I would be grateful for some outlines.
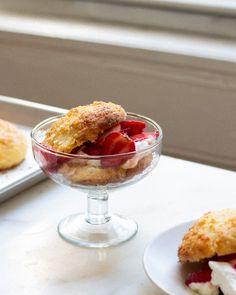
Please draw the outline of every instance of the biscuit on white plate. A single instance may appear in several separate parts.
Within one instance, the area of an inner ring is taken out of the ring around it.
[[[182,243],[178,250],[178,255],[180,262],[198,262],[216,255],[221,256],[232,254],[236,253],[236,209],[224,209],[221,210],[205,213],[189,230],[184,236],[182,240]]]

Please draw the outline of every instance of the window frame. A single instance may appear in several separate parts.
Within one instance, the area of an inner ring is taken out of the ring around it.
[[[59,0],[55,1],[47,0],[22,0],[19,4],[19,0],[5,1],[7,0],[0,0],[0,6],[1,10],[41,15],[46,17],[51,16],[59,18],[69,18],[75,20],[95,21],[109,23],[116,25],[141,27],[142,28],[164,30],[169,30],[177,32],[192,34],[198,34],[235,39],[236,37],[236,1],[232,0],[208,0],[209,5],[203,0]],[[224,1],[225,5],[221,5]]]
[[[117,3],[136,6],[142,6],[156,8],[183,10],[188,11],[195,12],[219,14],[232,15],[236,16],[236,2],[233,0],[79,0],[81,1],[107,3],[113,3],[113,4]]]

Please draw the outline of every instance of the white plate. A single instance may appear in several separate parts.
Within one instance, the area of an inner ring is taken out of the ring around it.
[[[185,223],[171,228],[160,234],[148,245],[145,251],[143,261],[145,270],[148,276],[160,289],[168,294],[173,295],[184,295],[197,294],[191,291],[188,287],[185,286],[184,281],[187,273],[196,269],[196,265],[191,266],[191,268],[188,266],[182,266],[178,261],[177,252],[183,236],[184,234],[193,223],[193,221],[191,222]]]

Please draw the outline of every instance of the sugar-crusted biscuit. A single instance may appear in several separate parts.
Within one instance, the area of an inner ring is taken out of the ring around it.
[[[189,230],[184,236],[182,240],[182,243],[178,250],[178,255],[180,262],[198,262],[207,258],[210,258],[216,255],[221,256],[236,253],[236,209],[225,209],[220,211],[209,212],[203,215]]]
[[[98,135],[102,134],[105,130],[110,128],[116,125],[122,121],[126,119],[126,113],[124,109],[120,106],[116,104],[109,102],[96,101],[91,104],[83,106],[79,106],[69,110],[67,114],[59,119],[54,123],[52,125],[46,133],[45,138],[43,143],[51,148],[56,151],[61,152],[69,153],[75,148],[80,146],[84,143],[88,141],[93,142],[97,139]]]
[[[11,168],[15,166],[21,162],[25,157],[26,153],[26,144],[25,139],[23,135],[14,125],[9,122],[0,119],[0,170],[3,170]]]

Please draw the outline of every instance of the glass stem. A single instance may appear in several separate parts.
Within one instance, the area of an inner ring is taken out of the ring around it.
[[[108,212],[108,195],[109,197],[107,190],[102,188],[99,188],[94,190],[90,190],[87,197],[87,208],[86,221],[91,224],[96,225],[100,225],[105,223],[109,221],[111,217],[110,216]]]

